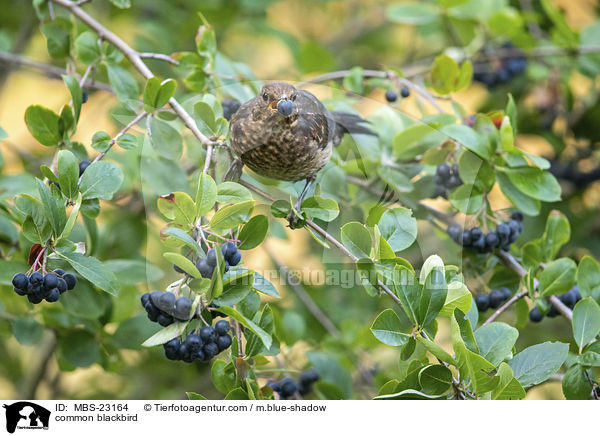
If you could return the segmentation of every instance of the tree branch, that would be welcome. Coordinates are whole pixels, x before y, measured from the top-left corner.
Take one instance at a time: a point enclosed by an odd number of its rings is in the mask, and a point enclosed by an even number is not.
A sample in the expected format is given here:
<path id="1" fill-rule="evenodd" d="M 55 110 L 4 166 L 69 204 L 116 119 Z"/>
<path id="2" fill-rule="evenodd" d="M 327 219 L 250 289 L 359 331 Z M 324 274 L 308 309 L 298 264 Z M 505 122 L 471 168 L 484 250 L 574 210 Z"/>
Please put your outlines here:
<path id="1" fill-rule="evenodd" d="M 146 58 L 160 60 L 176 65 L 179 65 L 179 62 L 168 55 L 164 54 L 157 53 L 143 52 L 142 52 L 138 55 L 142 58 Z"/>
<path id="2" fill-rule="evenodd" d="M 149 115 L 147 112 L 143 111 L 139 114 L 129 123 L 111 139 L 106 150 L 100 153 L 92 162 L 92 164 L 102 159 L 108 152 L 117 141 L 123 135 L 136 124 L 144 118 Z"/>

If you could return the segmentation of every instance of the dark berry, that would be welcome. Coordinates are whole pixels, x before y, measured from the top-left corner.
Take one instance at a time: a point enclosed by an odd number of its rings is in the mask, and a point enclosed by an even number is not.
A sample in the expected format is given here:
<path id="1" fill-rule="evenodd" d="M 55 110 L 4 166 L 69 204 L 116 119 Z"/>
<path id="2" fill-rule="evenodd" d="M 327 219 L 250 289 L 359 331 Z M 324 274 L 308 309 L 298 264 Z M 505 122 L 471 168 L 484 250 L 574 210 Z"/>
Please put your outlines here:
<path id="1" fill-rule="evenodd" d="M 508 300 L 512 297 L 512 293 L 509 288 L 503 287 L 498 289 L 501 291 L 502 291 L 504 299 L 504 300 Z"/>
<path id="2" fill-rule="evenodd" d="M 396 101 L 398 97 L 397 93 L 395 91 L 391 90 L 387 90 L 385 94 L 385 99 L 389 102 L 391 103 Z"/>
<path id="3" fill-rule="evenodd" d="M 173 313 L 176 318 L 182 320 L 188 320 L 190 317 L 190 312 L 192 307 L 192 303 L 190 299 L 186 297 L 179 297 L 175 303 L 175 307 Z"/>
<path id="4" fill-rule="evenodd" d="M 13 287 L 14 292 L 18 295 L 22 296 L 27 295 L 28 291 L 27 288 L 23 289 L 21 288 Z"/>
<path id="5" fill-rule="evenodd" d="M 213 271 L 213 267 L 210 267 L 207 262 L 205 258 L 201 258 L 196 262 L 196 266 L 198 270 L 203 278 L 212 278 Z"/>
<path id="6" fill-rule="evenodd" d="M 192 354 L 192 359 L 195 361 L 207 361 L 205 353 L 203 349 L 199 349 L 193 353 Z"/>
<path id="7" fill-rule="evenodd" d="M 410 95 L 410 91 L 408 87 L 404 86 L 405 87 L 402 87 L 400 92 L 402 97 L 405 98 L 409 97 Z"/>
<path id="8" fill-rule="evenodd" d="M 27 294 L 30 295 L 38 296 L 38 294 L 41 298 L 41 284 L 39 283 L 35 284 L 30 282 L 27 288 Z"/>
<path id="9" fill-rule="evenodd" d="M 301 384 L 305 384 L 308 385 L 314 383 L 320 379 L 320 377 L 318 373 L 315 369 L 311 369 L 302 373 L 299 380 Z"/>
<path id="10" fill-rule="evenodd" d="M 151 301 L 148 301 L 148 302 L 144 307 L 147 313 L 148 317 L 151 321 L 156 322 L 158 318 L 158 317 L 161 313 L 159 309 L 154 306 Z"/>
<path id="11" fill-rule="evenodd" d="M 51 303 L 54 302 L 58 301 L 60 296 L 60 292 L 57 288 L 53 288 L 48 294 L 49 295 L 45 296 L 46 301 L 51 302 Z"/>
<path id="12" fill-rule="evenodd" d="M 498 235 L 494 232 L 492 232 L 485 235 L 485 241 L 487 248 L 491 251 L 497 247 L 500 241 L 499 240 Z"/>
<path id="13" fill-rule="evenodd" d="M 504 299 L 504 294 L 501 290 L 497 289 L 495 289 L 491 291 L 489 295 L 490 307 L 495 309 L 499 307 L 503 303 Z"/>
<path id="14" fill-rule="evenodd" d="M 241 105 L 240 101 L 229 99 L 223 99 L 222 103 L 223 113 L 223 117 L 227 120 L 229 121 L 233 115 L 239 108 Z"/>
<path id="15" fill-rule="evenodd" d="M 217 260 L 216 257 L 216 252 L 215 248 L 210 248 L 212 249 L 208 250 L 206 258 L 206 263 L 212 268 L 214 268 L 216 265 Z"/>
<path id="16" fill-rule="evenodd" d="M 174 350 L 176 350 L 179 348 L 180 344 L 180 342 L 178 338 L 174 338 L 163 345 L 166 351 L 168 349 Z"/>
<path id="17" fill-rule="evenodd" d="M 290 100 L 284 99 L 286 100 L 280 100 L 277 104 L 277 111 L 282 115 L 287 117 L 288 116 L 292 115 L 292 114 L 294 110 L 294 105 L 292 101 Z"/>
<path id="18" fill-rule="evenodd" d="M 82 104 L 85 104 L 88 100 L 88 93 L 86 91 L 82 91 Z"/>
<path id="19" fill-rule="evenodd" d="M 460 227 L 456 225 L 452 225 L 447 227 L 447 232 L 451 239 L 458 243 L 459 243 L 461 234 L 462 232 Z"/>
<path id="20" fill-rule="evenodd" d="M 219 354 L 219 349 L 217 344 L 213 342 L 211 342 L 204 345 L 203 349 L 206 359 L 206 360 L 210 360 L 218 354 Z"/>
<path id="21" fill-rule="evenodd" d="M 59 277 L 57 281 L 57 288 L 58 288 L 60 293 L 64 293 L 68 288 L 67 283 L 62 277 Z"/>
<path id="22" fill-rule="evenodd" d="M 226 263 L 227 263 L 232 266 L 238 265 L 241 260 L 241 253 L 236 247 L 236 250 L 234 254 L 230 256 L 230 257 Z"/>
<path id="23" fill-rule="evenodd" d="M 58 275 L 59 276 L 63 276 L 65 272 L 63 269 L 58 268 L 54 270 L 54 273 Z"/>
<path id="24" fill-rule="evenodd" d="M 222 254 L 225 260 L 229 260 L 234 253 L 237 252 L 237 248 L 235 244 L 231 242 L 227 242 L 223 244 L 221 248 Z"/>
<path id="25" fill-rule="evenodd" d="M 145 306 L 149 301 L 150 297 L 150 293 L 147 292 L 142 295 L 140 299 L 142 306 Z"/>
<path id="26" fill-rule="evenodd" d="M 173 310 L 177 299 L 172 292 L 163 292 L 157 300 L 158 301 L 153 301 L 157 308 L 162 311 L 170 314 Z"/>
<path id="27" fill-rule="evenodd" d="M 483 234 L 482 230 L 478 227 L 473 227 L 471 230 L 472 241 L 476 241 L 482 237 L 483 235 Z"/>
<path id="28" fill-rule="evenodd" d="M 477 306 L 479 312 L 484 312 L 488 309 L 490 305 L 490 301 L 489 296 L 488 294 L 477 294 L 475 297 L 475 302 Z"/>
<path id="29" fill-rule="evenodd" d="M 225 320 L 221 320 L 216 323 L 214 328 L 217 335 L 225 335 L 229 332 L 230 326 L 229 322 Z"/>
<path id="30" fill-rule="evenodd" d="M 560 301 L 568 307 L 572 309 L 575 306 L 576 302 L 576 296 L 572 293 L 570 291 L 563 294 L 558 297 Z"/>
<path id="31" fill-rule="evenodd" d="M 462 238 L 462 244 L 463 246 L 467 246 L 471 245 L 472 241 L 472 236 L 470 230 L 466 229 L 463 231 Z"/>
<path id="32" fill-rule="evenodd" d="M 571 294 L 572 292 L 575 297 L 575 303 L 579 302 L 582 298 L 578 286 L 576 285 L 569 291 Z"/>
<path id="33" fill-rule="evenodd" d="M 213 319 L 219 317 L 224 317 L 228 316 L 223 313 L 215 310 L 211 310 L 210 312 Z M 214 303 L 210 303 L 208 307 L 214 309 L 219 308 Z"/>
<path id="34" fill-rule="evenodd" d="M 20 289 L 25 290 L 27 289 L 29 282 L 29 280 L 27 276 L 23 273 L 18 273 L 13 276 L 12 281 L 13 286 Z"/>
<path id="35" fill-rule="evenodd" d="M 179 347 L 177 351 L 178 359 L 186 361 L 186 360 L 190 360 L 191 353 L 190 352 L 184 342 Z"/>
<path id="36" fill-rule="evenodd" d="M 473 241 L 472 240 L 471 247 L 476 250 L 477 250 L 478 253 L 484 253 L 488 252 L 484 237 L 481 237 L 477 239 Z"/>
<path id="37" fill-rule="evenodd" d="M 544 316 L 545 315 L 542 315 L 537 307 L 532 308 L 529 313 L 529 318 L 531 322 L 537 323 L 541 322 Z"/>
<path id="38" fill-rule="evenodd" d="M 91 163 L 89 160 L 84 160 L 80 162 L 79 163 L 79 175 L 80 177 Z"/>
<path id="39" fill-rule="evenodd" d="M 232 343 L 232 339 L 230 335 L 226 334 L 227 335 L 218 336 L 216 341 L 219 351 L 223 351 L 230 347 Z"/>
<path id="40" fill-rule="evenodd" d="M 173 323 L 174 322 L 173 317 L 167 314 L 163 313 L 159 313 L 157 317 L 157 321 L 161 326 L 165 327 Z"/>
<path id="41" fill-rule="evenodd" d="M 44 277 L 43 281 L 43 285 L 45 288 L 52 289 L 57 287 L 58 283 L 58 277 L 56 274 L 52 273 L 47 273 Z"/>
<path id="42" fill-rule="evenodd" d="M 510 232 L 510 228 L 507 223 L 503 223 L 499 225 L 498 225 L 496 229 L 496 232 L 499 238 L 501 243 L 503 243 L 507 242 L 510 236 L 511 230 Z"/>
<path id="43" fill-rule="evenodd" d="M 40 304 L 43 299 L 44 298 L 40 295 L 36 294 L 28 294 L 27 297 L 30 303 L 35 304 Z"/>
<path id="44" fill-rule="evenodd" d="M 181 269 L 181 268 L 176 265 L 173 265 L 173 269 L 178 273 L 182 273 L 181 274 L 185 273 L 185 271 Z"/>
<path id="45" fill-rule="evenodd" d="M 552 303 L 549 311 L 547 315 L 549 318 L 553 318 L 559 315 L 560 315 L 560 313 L 557 309 Z"/>
<path id="46" fill-rule="evenodd" d="M 62 276 L 62 277 L 65 281 L 67 284 L 67 288 L 68 290 L 72 290 L 76 285 L 77 281 L 76 277 L 73 274 L 67 273 Z"/>
<path id="47" fill-rule="evenodd" d="M 175 360 L 173 361 L 179 360 L 179 355 L 178 348 L 173 349 L 169 348 L 165 348 L 165 356 L 170 360 Z"/>
<path id="48" fill-rule="evenodd" d="M 35 272 L 33 273 L 32 273 L 29 279 L 29 282 L 33 284 L 41 284 L 43 280 L 43 275 L 39 272 Z"/>
<path id="49" fill-rule="evenodd" d="M 455 175 L 452 175 L 448 180 L 446 184 L 446 185 L 448 189 L 452 189 L 457 187 L 461 185 L 462 183 L 459 178 Z"/>
<path id="50" fill-rule="evenodd" d="M 520 222 L 513 220 L 509 220 L 508 224 L 510 231 L 509 238 L 509 242 L 515 242 L 518 237 L 520 233 L 521 227 Z"/>
<path id="51" fill-rule="evenodd" d="M 211 326 L 205 326 L 200 329 L 200 334 L 199 332 L 200 337 L 205 343 L 214 342 L 216 335 L 214 328 Z"/>
<path id="52" fill-rule="evenodd" d="M 193 352 L 197 351 L 201 348 L 203 344 L 201 339 L 199 335 L 195 334 L 191 334 L 186 337 L 185 342 L 187 348 L 191 350 L 191 352 Z"/>
<path id="53" fill-rule="evenodd" d="M 161 297 L 163 294 L 163 292 L 156 290 L 158 291 L 152 291 L 150 294 L 150 301 L 154 306 L 158 307 L 158 302 L 159 302 Z"/>
<path id="54" fill-rule="evenodd" d="M 280 393 L 282 397 L 287 398 L 291 397 L 297 390 L 297 386 L 295 381 L 290 378 L 284 378 L 280 383 Z"/>
<path id="55" fill-rule="evenodd" d="M 517 221 L 523 221 L 524 217 L 524 215 L 523 213 L 519 211 L 516 211 L 511 214 L 511 219 Z"/>

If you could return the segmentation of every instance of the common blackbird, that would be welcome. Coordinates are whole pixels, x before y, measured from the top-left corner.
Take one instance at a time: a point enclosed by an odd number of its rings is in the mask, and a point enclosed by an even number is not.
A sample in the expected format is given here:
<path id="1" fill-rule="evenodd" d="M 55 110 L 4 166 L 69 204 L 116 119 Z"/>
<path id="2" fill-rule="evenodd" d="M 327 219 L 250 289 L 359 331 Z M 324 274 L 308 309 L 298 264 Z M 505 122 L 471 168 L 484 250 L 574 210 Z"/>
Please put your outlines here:
<path id="1" fill-rule="evenodd" d="M 290 84 L 278 81 L 266 84 L 257 96 L 243 104 L 233 115 L 230 125 L 230 138 L 232 147 L 243 163 L 260 175 L 275 179 L 292 182 L 306 180 L 306 184 L 294 208 L 298 211 L 305 195 L 316 177 L 317 172 L 327 164 L 332 154 L 332 147 L 339 145 L 345 133 L 376 135 L 375 133 L 363 124 L 368 122 L 357 115 L 344 112 L 330 111 L 310 92 L 298 89 Z M 292 228 L 296 225 L 297 214 L 292 210 L 288 216 Z"/>

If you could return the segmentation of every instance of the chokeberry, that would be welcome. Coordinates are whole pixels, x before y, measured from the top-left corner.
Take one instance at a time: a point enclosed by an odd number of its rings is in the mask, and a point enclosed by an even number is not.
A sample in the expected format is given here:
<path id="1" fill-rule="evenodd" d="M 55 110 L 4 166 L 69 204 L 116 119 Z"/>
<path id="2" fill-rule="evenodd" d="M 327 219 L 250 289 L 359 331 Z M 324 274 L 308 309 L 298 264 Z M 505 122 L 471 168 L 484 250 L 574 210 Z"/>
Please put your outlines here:
<path id="1" fill-rule="evenodd" d="M 12 283 L 15 288 L 20 288 L 18 289 L 26 290 L 29 283 L 29 280 L 27 276 L 23 273 L 18 273 L 14 275 L 12 279 Z"/>
<path id="2" fill-rule="evenodd" d="M 43 280 L 43 275 L 39 272 L 35 271 L 37 272 L 32 273 L 29 279 L 29 282 L 33 284 L 41 284 Z"/>
<path id="3" fill-rule="evenodd" d="M 452 225 L 447 228 L 447 232 L 451 239 L 458 243 L 460 241 L 461 231 L 462 233 L 461 228 L 457 225 Z"/>
<path id="4" fill-rule="evenodd" d="M 221 247 L 222 254 L 225 260 L 228 260 L 237 250 L 237 248 L 235 244 L 231 242 L 225 242 Z"/>
<path id="5" fill-rule="evenodd" d="M 13 287 L 14 292 L 21 296 L 27 295 L 28 291 L 27 287 L 23 288 Z"/>
<path id="6" fill-rule="evenodd" d="M 491 291 L 489 295 L 490 307 L 494 309 L 498 308 L 503 303 L 504 299 L 504 294 L 501 290 L 497 289 L 495 289 Z"/>
<path id="7" fill-rule="evenodd" d="M 472 242 L 472 238 L 471 231 L 467 229 L 464 229 L 462 235 L 462 244 L 466 246 L 470 245 Z"/>
<path id="8" fill-rule="evenodd" d="M 89 160 L 84 160 L 80 162 L 79 163 L 79 176 L 81 176 L 91 163 Z"/>
<path id="9" fill-rule="evenodd" d="M 510 236 L 511 231 L 509 226 L 505 223 L 502 223 L 497 226 L 496 231 L 501 243 L 507 242 Z"/>
<path id="10" fill-rule="evenodd" d="M 285 398 L 289 398 L 290 397 L 297 391 L 297 387 L 296 383 L 293 379 L 289 378 L 284 378 L 280 383 L 280 395 Z"/>
<path id="11" fill-rule="evenodd" d="M 572 293 L 570 291 L 563 294 L 558 297 L 560 301 L 568 307 L 572 309 L 575 306 L 576 302 L 576 296 Z"/>
<path id="12" fill-rule="evenodd" d="M 491 232 L 485 235 L 485 242 L 487 247 L 490 251 L 496 248 L 500 242 L 498 236 L 495 232 Z"/>
<path id="13" fill-rule="evenodd" d="M 518 221 L 523 221 L 524 217 L 524 214 L 520 211 L 516 211 L 511 214 L 511 219 Z"/>
<path id="14" fill-rule="evenodd" d="M 240 101 L 229 99 L 223 99 L 222 103 L 221 103 L 223 110 L 223 117 L 227 120 L 229 121 L 233 115 L 239 108 L 241 105 Z"/>
<path id="15" fill-rule="evenodd" d="M 206 361 L 206 355 L 203 349 L 199 349 L 192 354 L 192 359 L 195 361 Z"/>
<path id="16" fill-rule="evenodd" d="M 410 96 L 410 91 L 408 87 L 405 86 L 401 88 L 401 96 L 404 98 L 406 98 Z"/>
<path id="17" fill-rule="evenodd" d="M 148 292 L 142 295 L 140 299 L 142 306 L 145 306 L 148 302 L 150 297 L 150 293 Z"/>
<path id="18" fill-rule="evenodd" d="M 212 249 L 208 250 L 206 257 L 206 263 L 212 268 L 214 268 L 216 265 L 217 260 L 216 257 L 216 252 L 215 248 L 210 248 Z"/>
<path id="19" fill-rule="evenodd" d="M 68 288 L 66 281 L 61 277 L 59 277 L 57 281 L 57 288 L 58 288 L 60 293 L 64 293 Z"/>
<path id="20" fill-rule="evenodd" d="M 475 241 L 479 239 L 483 236 L 483 232 L 482 232 L 481 228 L 477 227 L 473 227 L 472 229 L 471 227 L 471 232 L 472 240 Z"/>
<path id="21" fill-rule="evenodd" d="M 550 309 L 547 315 L 549 318 L 553 318 L 561 314 L 553 304 L 551 304 Z"/>
<path id="22" fill-rule="evenodd" d="M 475 302 L 477 306 L 479 312 L 484 312 L 489 308 L 490 304 L 490 299 L 488 294 L 482 294 L 477 294 L 475 297 Z"/>
<path id="23" fill-rule="evenodd" d="M 173 314 L 177 319 L 187 321 L 190 317 L 190 312 L 192 307 L 192 303 L 190 299 L 186 297 L 180 297 L 176 300 L 174 309 Z"/>
<path id="24" fill-rule="evenodd" d="M 163 345 L 165 349 L 177 350 L 179 348 L 180 344 L 180 342 L 178 338 L 174 338 Z"/>
<path id="25" fill-rule="evenodd" d="M 52 273 L 47 273 L 44 277 L 43 282 L 43 286 L 46 288 L 53 289 L 51 288 L 56 288 L 58 284 L 58 277 L 56 274 Z"/>
<path id="26" fill-rule="evenodd" d="M 159 313 L 157 317 L 157 321 L 161 326 L 165 327 L 173 323 L 174 321 L 172 316 L 162 312 L 160 313 Z"/>
<path id="27" fill-rule="evenodd" d="M 385 99 L 389 102 L 391 103 L 396 101 L 398 97 L 397 93 L 395 91 L 391 90 L 387 90 L 385 94 Z"/>
<path id="28" fill-rule="evenodd" d="M 57 274 L 57 275 L 62 277 L 64 275 L 65 271 L 63 269 L 59 268 L 58 268 L 54 270 L 54 273 Z"/>
<path id="29" fill-rule="evenodd" d="M 39 304 L 43 299 L 43 297 L 41 295 L 37 294 L 28 294 L 27 297 L 30 303 L 31 302 L 33 304 Z"/>
<path id="30" fill-rule="evenodd" d="M 77 281 L 76 277 L 73 274 L 67 273 L 62 276 L 63 280 L 67 283 L 67 288 L 68 290 L 72 290 L 76 285 Z"/>
<path id="31" fill-rule="evenodd" d="M 217 335 L 225 335 L 229 332 L 230 326 L 229 322 L 225 320 L 220 320 L 215 324 L 214 328 Z"/>
<path id="32" fill-rule="evenodd" d="M 304 371 L 301 375 L 299 381 L 303 384 L 310 384 L 314 383 L 320 379 L 320 377 L 318 373 L 315 369 L 309 369 L 311 370 Z"/>
<path id="33" fill-rule="evenodd" d="M 218 353 L 219 355 L 219 349 L 217 344 L 213 342 L 208 342 L 210 343 L 205 344 L 203 348 L 204 353 L 207 360 L 209 360 L 216 356 Z"/>
<path id="34" fill-rule="evenodd" d="M 54 302 L 58 301 L 60 296 L 60 292 L 57 288 L 53 288 L 48 294 L 45 298 L 47 302 Z"/>
<path id="35" fill-rule="evenodd" d="M 270 387 L 274 392 L 280 392 L 280 385 L 276 382 L 271 380 L 267 382 L 266 386 Z"/>
<path id="36" fill-rule="evenodd" d="M 215 336 L 216 336 L 215 329 L 211 326 L 205 326 L 201 328 L 199 333 L 200 337 L 205 343 L 214 342 Z"/>
<path id="37" fill-rule="evenodd" d="M 148 302 L 144 307 L 147 313 L 148 317 L 152 322 L 156 322 L 158 320 L 158 316 L 161 314 L 160 310 L 153 305 L 151 301 L 148 301 Z"/>
<path id="38" fill-rule="evenodd" d="M 232 266 L 236 266 L 241 260 L 241 253 L 236 246 L 236 250 L 234 254 L 230 256 L 230 257 L 226 263 L 227 263 Z"/>
<path id="39" fill-rule="evenodd" d="M 532 308 L 529 313 L 529 318 L 531 322 L 537 323 L 541 322 L 544 316 L 539 310 L 537 307 Z"/>
<path id="40" fill-rule="evenodd" d="M 512 293 L 509 288 L 503 287 L 502 287 L 498 289 L 502 292 L 504 300 L 507 300 L 511 298 L 512 297 Z"/>
<path id="41" fill-rule="evenodd" d="M 217 337 L 216 343 L 218 347 L 219 351 L 221 351 L 225 350 L 230 347 L 232 343 L 232 339 L 230 335 L 229 334 L 225 334 Z"/>
<path id="42" fill-rule="evenodd" d="M 201 338 L 196 334 L 191 334 L 186 337 L 185 342 L 186 345 L 193 353 L 201 348 L 203 344 Z"/>
<path id="43" fill-rule="evenodd" d="M 163 292 L 157 300 L 158 301 L 153 301 L 157 308 L 166 313 L 171 313 L 175 307 L 176 299 L 175 295 L 171 292 Z"/>
<path id="44" fill-rule="evenodd" d="M 199 258 L 196 263 L 196 266 L 198 270 L 203 278 L 212 278 L 213 270 L 214 268 L 209 265 L 208 264 L 205 258 Z"/>

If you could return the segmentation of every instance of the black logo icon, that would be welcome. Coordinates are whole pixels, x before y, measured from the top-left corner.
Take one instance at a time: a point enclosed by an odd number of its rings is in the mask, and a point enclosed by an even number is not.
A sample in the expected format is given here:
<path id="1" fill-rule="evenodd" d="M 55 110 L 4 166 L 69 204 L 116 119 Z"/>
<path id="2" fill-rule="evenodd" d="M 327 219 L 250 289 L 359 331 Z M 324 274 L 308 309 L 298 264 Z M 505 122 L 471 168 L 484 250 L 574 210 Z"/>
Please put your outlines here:
<path id="1" fill-rule="evenodd" d="M 16 428 L 23 429 L 48 429 L 50 416 L 51 412 L 43 407 L 31 402 L 22 401 L 7 405 L 2 405 L 6 410 L 6 428 L 9 433 L 14 433 Z"/>

